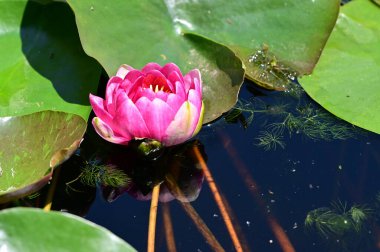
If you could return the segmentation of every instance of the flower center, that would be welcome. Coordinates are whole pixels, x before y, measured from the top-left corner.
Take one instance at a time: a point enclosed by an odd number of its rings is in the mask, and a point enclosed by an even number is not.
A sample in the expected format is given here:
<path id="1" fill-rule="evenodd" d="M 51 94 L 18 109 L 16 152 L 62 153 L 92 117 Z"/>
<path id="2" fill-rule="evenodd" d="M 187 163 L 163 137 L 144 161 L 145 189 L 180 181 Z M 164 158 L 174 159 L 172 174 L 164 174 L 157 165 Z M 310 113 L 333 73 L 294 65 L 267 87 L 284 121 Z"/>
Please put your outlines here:
<path id="1" fill-rule="evenodd" d="M 165 78 L 161 76 L 156 76 L 152 74 L 149 74 L 144 78 L 143 83 L 143 87 L 145 88 L 149 88 L 153 91 L 157 93 L 157 92 L 161 91 L 169 93 L 172 91 L 168 87 L 166 78 Z"/>

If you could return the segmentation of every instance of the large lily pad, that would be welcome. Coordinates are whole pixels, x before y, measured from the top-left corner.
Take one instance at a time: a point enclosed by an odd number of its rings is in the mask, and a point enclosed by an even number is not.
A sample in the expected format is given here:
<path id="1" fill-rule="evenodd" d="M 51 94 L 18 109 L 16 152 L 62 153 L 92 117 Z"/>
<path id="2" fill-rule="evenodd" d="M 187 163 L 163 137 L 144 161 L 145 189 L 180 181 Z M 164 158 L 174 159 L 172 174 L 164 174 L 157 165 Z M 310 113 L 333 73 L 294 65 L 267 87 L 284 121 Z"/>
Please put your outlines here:
<path id="1" fill-rule="evenodd" d="M 277 60 L 286 65 L 301 75 L 311 72 L 315 65 L 330 33 L 334 26 L 339 10 L 340 0 L 249 0 L 241 0 L 237 1 L 223 0 L 194 1 L 190 0 L 175 0 L 166 2 L 174 24 L 177 30 L 184 33 L 194 33 L 202 35 L 227 46 L 236 53 L 245 65 L 247 77 L 257 81 L 265 87 L 276 87 L 276 83 L 268 83 L 260 77 L 260 68 L 250 62 L 250 57 L 265 44 L 271 53 L 276 56 Z"/>
<path id="2" fill-rule="evenodd" d="M 188 43 L 187 48 L 179 45 L 184 43 L 185 34 L 191 33 L 205 37 L 224 45 L 233 51 L 243 62 L 248 78 L 255 80 L 265 88 L 282 88 L 282 82 L 276 83 L 270 78 L 263 78 L 260 64 L 254 64 L 250 62 L 251 56 L 264 46 L 269 46 L 269 50 L 291 73 L 295 72 L 300 75 L 311 72 L 330 33 L 335 23 L 339 8 L 340 0 L 277 0 L 273 1 L 257 0 L 241 0 L 237 1 L 217 0 L 204 1 L 178 0 L 171 1 L 153 0 L 143 2 L 137 0 L 131 1 L 107 1 L 95 0 L 77 1 L 67 0 L 75 11 L 83 45 L 88 53 L 98 59 L 107 70 L 109 74 L 113 74 L 118 65 L 125 62 L 139 66 L 149 61 L 165 62 L 164 58 L 176 62 L 184 69 L 189 69 L 188 62 L 195 57 L 188 51 L 194 46 Z M 217 85 L 231 85 L 225 82 L 205 82 L 211 90 Z M 196 66 L 202 69 L 206 67 L 215 72 L 209 65 L 200 64 L 196 62 Z M 206 100 L 212 98 L 205 89 Z M 220 93 L 219 97 L 224 96 L 229 93 Z M 209 62 L 214 60 L 209 57 Z M 206 113 L 211 110 L 206 108 Z"/>
<path id="3" fill-rule="evenodd" d="M 41 251 L 97 251 L 114 252 L 121 251 L 125 252 L 132 251 L 137 251 L 121 239 L 102 227 L 71 214 L 56 212 L 45 212 L 39 209 L 29 208 L 12 208 L 0 212 L 0 250 L 9 252 L 18 251 L 40 252 Z"/>
<path id="4" fill-rule="evenodd" d="M 85 54 L 81 46 L 72 11 L 65 3 L 54 2 L 50 4 L 43 5 L 36 2 L 24 0 L 12 1 L 0 1 L 0 53 L 0 116 L 18 116 L 46 110 L 61 111 L 78 115 L 87 120 L 91 109 L 89 105 L 88 94 L 96 90 L 100 74 L 100 66 L 96 61 Z"/>
<path id="5" fill-rule="evenodd" d="M 173 25 L 173 21 L 164 2 L 160 0 L 150 1 L 131 0 L 125 1 L 80 0 L 82 1 L 68 1 L 75 14 L 82 43 L 86 52 L 97 59 L 103 66 L 109 75 L 114 75 L 118 67 L 124 63 L 139 69 L 149 62 L 157 62 L 161 64 L 174 61 L 181 69 L 185 73 L 194 68 L 199 68 L 202 74 L 205 108 L 204 123 L 208 122 L 218 117 L 224 112 L 228 110 L 236 103 L 238 91 L 243 80 L 244 73 L 241 61 L 227 48 L 195 35 L 185 36 Z"/>
<path id="6" fill-rule="evenodd" d="M 69 157 L 79 144 L 86 127 L 86 121 L 91 110 L 88 99 L 88 93 L 96 91 L 98 81 L 100 74 L 100 66 L 96 61 L 85 54 L 81 46 L 73 13 L 66 3 L 56 3 L 41 4 L 37 2 L 24 0 L 12 1 L 0 1 L 1 18 L 0 23 L 0 172 L 0 202 L 11 200 L 28 194 L 37 190 L 49 181 L 53 168 Z"/>
<path id="7" fill-rule="evenodd" d="M 67 158 L 78 146 L 86 128 L 86 123 L 81 117 L 60 112 L 46 111 L 18 117 L 4 117 L 0 118 L 0 202 L 3 202 L 26 195 L 35 191 L 45 184 L 51 178 L 52 169 Z"/>
<path id="8" fill-rule="evenodd" d="M 318 64 L 312 75 L 302 78 L 300 82 L 308 94 L 325 108 L 337 116 L 353 124 L 374 132 L 380 133 L 380 50 L 380 28 L 379 24 L 380 16 L 380 8 L 369 0 L 355 0 L 343 6 L 335 28 L 329 40 Z"/>

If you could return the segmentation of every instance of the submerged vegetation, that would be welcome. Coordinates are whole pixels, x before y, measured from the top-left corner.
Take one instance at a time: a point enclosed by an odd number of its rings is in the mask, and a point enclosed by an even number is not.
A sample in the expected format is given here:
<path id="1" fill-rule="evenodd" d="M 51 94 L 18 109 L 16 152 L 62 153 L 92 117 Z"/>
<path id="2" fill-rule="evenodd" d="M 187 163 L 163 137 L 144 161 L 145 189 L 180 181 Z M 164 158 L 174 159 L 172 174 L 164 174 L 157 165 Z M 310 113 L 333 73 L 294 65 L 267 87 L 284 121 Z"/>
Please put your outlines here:
<path id="1" fill-rule="evenodd" d="M 354 126 L 336 117 L 318 106 L 314 103 L 308 102 L 302 89 L 297 83 L 293 83 L 294 88 L 287 93 L 279 93 L 277 98 L 274 102 L 266 103 L 264 98 L 255 97 L 249 100 L 239 100 L 233 109 L 226 113 L 224 117 L 227 122 L 232 123 L 240 122 L 245 129 L 252 123 L 256 113 L 270 115 L 260 122 L 261 129 L 256 139 L 256 145 L 266 150 L 276 150 L 278 147 L 285 148 L 284 136 L 288 135 L 290 139 L 294 135 L 301 135 L 308 139 L 329 141 L 334 140 L 342 140 L 354 137 L 357 130 Z"/>
<path id="2" fill-rule="evenodd" d="M 102 165 L 99 160 L 93 159 L 95 160 L 86 161 L 86 164 L 82 167 L 82 171 L 80 175 L 76 179 L 71 181 L 66 184 L 70 189 L 76 190 L 69 185 L 79 180 L 83 184 L 87 186 L 95 187 L 99 185 L 114 187 L 118 187 L 127 186 L 130 182 L 130 178 L 121 170 L 111 165 Z"/>
<path id="3" fill-rule="evenodd" d="M 278 148 L 276 147 L 281 147 L 283 150 L 285 147 L 285 143 L 283 140 L 283 136 L 277 132 L 261 131 L 258 137 L 256 138 L 258 141 L 257 145 L 263 148 L 267 151 L 271 150 L 275 150 Z"/>
<path id="4" fill-rule="evenodd" d="M 313 234 L 317 234 L 325 240 L 334 244 L 334 246 L 338 246 L 340 251 L 358 251 L 354 249 L 368 239 L 369 222 L 373 217 L 374 211 L 365 205 L 354 205 L 348 209 L 347 203 L 338 202 L 333 202 L 330 207 L 323 207 L 310 211 L 307 215 L 305 221 L 305 226 L 308 231 Z M 355 237 L 355 239 L 351 238 Z"/>
<path id="5" fill-rule="evenodd" d="M 311 231 L 312 230 L 316 231 L 320 235 L 325 238 L 329 238 L 333 236 L 342 236 L 349 232 L 355 232 L 360 233 L 365 227 L 366 223 L 372 216 L 373 210 L 364 205 L 353 205 L 349 210 L 346 203 L 338 202 L 333 202 L 330 207 L 326 207 L 318 208 L 309 212 L 305 220 L 305 227 Z"/>
<path id="6" fill-rule="evenodd" d="M 298 106 L 294 112 L 290 112 L 283 114 L 281 121 L 272 123 L 267 126 L 267 129 L 274 132 L 283 133 L 286 129 L 290 135 L 295 134 L 302 134 L 310 139 L 319 140 L 325 140 L 327 141 L 337 139 L 345 139 L 353 137 L 352 126 L 336 118 L 327 112 L 315 107 L 311 104 L 307 104 L 303 106 Z"/>

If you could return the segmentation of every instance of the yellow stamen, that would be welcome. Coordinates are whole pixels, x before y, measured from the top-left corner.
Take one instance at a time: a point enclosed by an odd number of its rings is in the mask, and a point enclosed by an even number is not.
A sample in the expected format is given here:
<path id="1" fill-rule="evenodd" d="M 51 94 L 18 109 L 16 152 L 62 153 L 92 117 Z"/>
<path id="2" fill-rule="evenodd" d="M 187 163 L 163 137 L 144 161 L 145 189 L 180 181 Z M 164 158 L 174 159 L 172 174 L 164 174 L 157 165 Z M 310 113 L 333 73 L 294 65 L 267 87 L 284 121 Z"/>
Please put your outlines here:
<path id="1" fill-rule="evenodd" d="M 159 88 L 157 84 L 155 87 L 155 92 L 158 92 L 159 90 Z"/>
<path id="2" fill-rule="evenodd" d="M 161 91 L 165 90 L 164 89 L 164 86 L 162 86 L 160 90 Z"/>
<path id="3" fill-rule="evenodd" d="M 150 88 L 153 92 L 153 87 L 151 83 L 150 86 Z"/>

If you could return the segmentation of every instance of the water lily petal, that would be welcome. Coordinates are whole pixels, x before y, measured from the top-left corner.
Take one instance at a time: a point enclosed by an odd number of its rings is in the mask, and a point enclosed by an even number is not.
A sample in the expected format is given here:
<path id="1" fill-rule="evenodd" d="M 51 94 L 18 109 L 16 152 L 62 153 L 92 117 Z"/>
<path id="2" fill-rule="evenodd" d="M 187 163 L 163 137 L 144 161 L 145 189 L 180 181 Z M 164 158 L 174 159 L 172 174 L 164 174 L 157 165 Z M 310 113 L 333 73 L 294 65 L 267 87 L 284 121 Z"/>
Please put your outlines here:
<path id="1" fill-rule="evenodd" d="M 111 77 L 107 83 L 106 90 L 106 91 L 111 87 L 109 86 L 116 83 L 118 84 L 122 83 L 123 79 L 119 78 L 121 77 L 114 76 L 112 77 Z"/>
<path id="2" fill-rule="evenodd" d="M 190 72 L 194 72 L 194 76 L 193 77 L 194 81 L 195 89 L 199 94 L 201 99 L 202 99 L 202 81 L 201 76 L 199 70 L 196 69 Z"/>
<path id="3" fill-rule="evenodd" d="M 104 106 L 105 100 L 100 97 L 90 94 L 89 97 L 90 103 L 93 109 L 96 116 L 100 118 L 108 124 L 112 125 L 112 122 L 113 118 L 108 112 Z"/>
<path id="4" fill-rule="evenodd" d="M 142 86 L 146 88 L 150 88 L 151 85 L 153 89 L 155 86 L 159 86 L 161 90 L 162 86 L 165 90 L 165 91 L 169 91 L 170 89 L 169 82 L 165 76 L 159 71 L 155 70 L 153 70 L 146 74 L 146 75 L 143 81 Z"/>
<path id="5" fill-rule="evenodd" d="M 141 77 L 138 77 L 136 81 L 130 85 L 125 88 L 125 93 L 130 97 L 134 97 L 135 94 L 142 86 L 143 81 L 145 77 L 143 76 L 139 76 Z"/>
<path id="6" fill-rule="evenodd" d="M 152 101 L 156 98 L 156 93 L 152 90 L 149 88 L 144 88 L 140 86 L 141 87 L 137 87 L 135 92 L 133 96 L 130 96 L 130 97 L 134 103 L 139 99 L 144 96 L 145 97 Z"/>
<path id="7" fill-rule="evenodd" d="M 149 130 L 150 134 L 149 138 L 154 139 L 160 141 L 165 137 L 166 137 L 165 133 L 167 128 L 172 121 L 175 115 L 174 111 L 170 108 L 168 104 L 161 100 L 157 98 L 150 102 L 146 97 L 142 97 L 136 102 L 136 106 L 139 110 L 144 119 L 145 123 Z"/>
<path id="8" fill-rule="evenodd" d="M 119 97 L 124 101 L 118 106 L 116 115 L 114 119 L 115 127 L 124 134 L 126 132 L 130 134 L 136 138 L 145 138 L 151 135 L 142 116 L 140 112 L 131 99 L 126 96 L 120 95 Z"/>
<path id="9" fill-rule="evenodd" d="M 204 110 L 204 104 L 202 100 L 201 111 L 200 109 L 200 114 L 197 125 L 192 135 L 192 137 L 196 135 L 201 130 L 203 122 Z"/>
<path id="10" fill-rule="evenodd" d="M 186 92 L 191 88 L 196 90 L 201 94 L 202 94 L 201 77 L 201 75 L 198 69 L 194 69 L 187 73 L 185 77 L 184 78 L 186 88 L 190 87 L 189 88 L 189 89 L 186 89 Z"/>
<path id="11" fill-rule="evenodd" d="M 191 76 L 187 75 L 184 78 L 184 83 L 183 85 L 186 95 L 190 89 L 194 89 L 195 87 L 193 82 L 193 78 L 192 80 Z"/>
<path id="12" fill-rule="evenodd" d="M 155 93 L 156 98 L 161 99 L 162 101 L 166 102 L 168 97 L 169 93 L 163 91 L 159 91 Z"/>
<path id="13" fill-rule="evenodd" d="M 189 89 L 188 97 L 188 101 L 192 103 L 197 109 L 199 111 L 200 111 L 202 104 L 202 100 L 199 96 L 199 94 L 196 90 L 192 89 L 190 91 Z"/>
<path id="14" fill-rule="evenodd" d="M 141 72 L 145 73 L 145 74 L 153 70 L 157 70 L 160 71 L 162 67 L 159 64 L 151 62 L 152 63 L 149 63 L 142 68 Z"/>
<path id="15" fill-rule="evenodd" d="M 175 93 L 180 96 L 185 100 L 186 99 L 186 95 L 184 85 L 184 83 L 182 83 L 178 81 L 175 83 L 176 91 Z"/>
<path id="16" fill-rule="evenodd" d="M 106 92 L 106 100 L 105 104 L 108 111 L 112 116 L 115 114 L 115 100 L 114 102 L 115 96 L 115 92 L 118 88 L 122 80 L 118 77 L 112 77 L 108 83 L 107 85 Z"/>
<path id="17" fill-rule="evenodd" d="M 122 136 L 115 134 L 111 127 L 99 118 L 98 117 L 94 117 L 92 121 L 94 128 L 98 134 L 99 135 L 104 139 L 107 141 L 118 144 L 122 144 L 126 145 L 131 139 L 130 136 L 126 135 Z"/>
<path id="18" fill-rule="evenodd" d="M 178 110 L 182 105 L 185 101 L 185 99 L 179 95 L 175 94 L 169 94 L 167 99 L 166 102 L 172 109 L 175 113 L 178 111 Z"/>
<path id="19" fill-rule="evenodd" d="M 182 74 L 179 68 L 176 64 L 172 63 L 170 63 L 166 64 L 163 68 L 162 66 L 161 72 L 167 77 L 169 77 L 169 76 L 172 72 L 176 72 L 179 76 L 182 76 Z"/>
<path id="20" fill-rule="evenodd" d="M 124 79 L 124 78 L 128 72 L 134 69 L 134 68 L 131 67 L 131 66 L 124 64 L 120 66 L 116 74 L 116 76 L 122 78 L 120 79 Z"/>
<path id="21" fill-rule="evenodd" d="M 170 87 L 171 92 L 175 92 L 175 88 L 176 82 L 178 82 L 183 83 L 184 81 L 183 80 L 183 76 L 178 74 L 177 72 L 172 72 L 172 74 L 171 72 L 167 78 L 169 81 L 168 83 Z"/>
<path id="22" fill-rule="evenodd" d="M 198 110 L 193 104 L 189 102 L 185 102 L 178 111 L 175 116 L 174 119 L 169 126 L 166 131 L 166 137 L 161 141 L 165 146 L 169 146 L 178 144 L 182 143 L 191 138 L 196 127 L 198 122 L 197 118 Z"/>
<path id="23" fill-rule="evenodd" d="M 137 70 L 134 69 L 129 72 L 128 73 L 125 77 L 121 85 L 121 87 L 128 91 L 131 87 L 131 85 L 135 84 L 135 83 L 139 77 L 144 76 L 144 75 L 141 71 Z"/>
<path id="24" fill-rule="evenodd" d="M 115 89 L 114 101 L 116 110 L 115 113 L 115 117 L 117 113 L 117 109 L 121 106 L 119 105 L 123 104 L 126 99 L 129 99 L 128 95 L 125 93 L 123 89 L 117 89 L 116 91 Z"/>
<path id="25" fill-rule="evenodd" d="M 193 116 L 195 117 L 194 119 L 197 123 L 197 124 L 192 135 L 193 136 L 197 134 L 201 128 L 203 120 L 204 106 L 203 101 L 201 100 L 197 91 L 193 89 L 192 88 L 189 92 L 188 101 L 196 107 L 197 111 L 197 113 Z"/>

